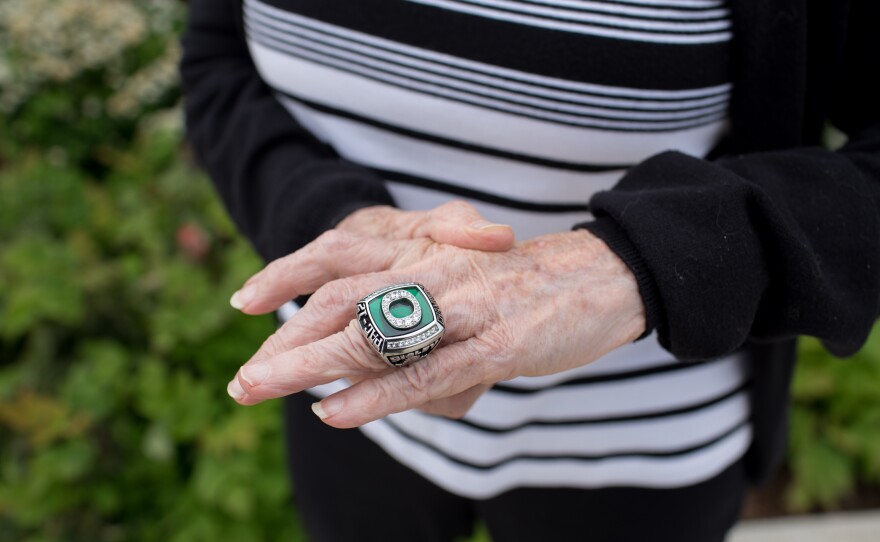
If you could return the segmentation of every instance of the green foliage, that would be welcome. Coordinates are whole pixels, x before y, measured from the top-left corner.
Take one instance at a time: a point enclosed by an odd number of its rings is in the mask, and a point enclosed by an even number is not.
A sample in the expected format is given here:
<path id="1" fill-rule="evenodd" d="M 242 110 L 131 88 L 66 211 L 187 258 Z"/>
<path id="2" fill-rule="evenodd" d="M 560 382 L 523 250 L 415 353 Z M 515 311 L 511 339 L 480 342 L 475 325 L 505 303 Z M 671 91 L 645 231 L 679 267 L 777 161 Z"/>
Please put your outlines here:
<path id="1" fill-rule="evenodd" d="M 865 348 L 849 360 L 832 359 L 816 339 L 802 339 L 800 345 L 800 358 L 793 385 L 793 407 L 790 436 L 789 465 L 792 475 L 792 481 L 787 494 L 789 508 L 795 511 L 805 511 L 814 507 L 835 508 L 842 498 L 849 496 L 858 484 L 880 486 L 880 384 L 880 326 L 872 333 Z"/>
<path id="2" fill-rule="evenodd" d="M 228 307 L 227 298 L 261 263 L 234 231 L 205 178 L 181 158 L 179 126 L 150 122 L 129 149 L 107 157 L 108 173 L 100 180 L 69 166 L 53 165 L 41 152 L 30 150 L 0 171 L 0 378 L 0 540 L 79 541 L 301 540 L 284 471 L 278 401 L 252 408 L 238 407 L 225 393 L 226 383 L 274 327 L 272 317 L 249 318 Z"/>
<path id="3" fill-rule="evenodd" d="M 206 178 L 193 168 L 182 149 L 182 127 L 176 74 L 185 3 L 173 0 L 6 0 L 0 3 L 0 207 L 0 540 L 49 542 L 302 540 L 283 465 L 279 401 L 249 409 L 236 405 L 225 393 L 226 384 L 275 326 L 272 317 L 249 318 L 228 307 L 227 297 L 262 264 L 235 232 Z"/>

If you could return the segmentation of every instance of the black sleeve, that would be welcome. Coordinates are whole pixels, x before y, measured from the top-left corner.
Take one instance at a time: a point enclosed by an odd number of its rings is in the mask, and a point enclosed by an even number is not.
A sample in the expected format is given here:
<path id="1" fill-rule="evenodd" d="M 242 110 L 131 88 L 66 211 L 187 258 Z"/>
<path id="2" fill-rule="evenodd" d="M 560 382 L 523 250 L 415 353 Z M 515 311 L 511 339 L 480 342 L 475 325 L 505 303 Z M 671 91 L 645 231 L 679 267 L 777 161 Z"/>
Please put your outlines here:
<path id="1" fill-rule="evenodd" d="M 241 21 L 241 2 L 237 0 L 190 0 L 188 23 L 182 39 L 183 57 L 180 67 L 185 97 L 185 116 L 187 137 L 200 163 L 206 168 L 237 227 L 252 243 L 260 255 L 268 261 L 287 254 L 301 247 L 356 209 L 374 204 L 395 205 L 383 181 L 367 169 L 345 161 L 298 124 L 263 82 L 252 61 L 244 37 Z"/>
<path id="2" fill-rule="evenodd" d="M 873 77 L 880 67 L 880 50 L 876 30 L 849 35 L 828 118 L 849 136 L 848 143 L 836 152 L 816 146 L 723 156 L 709 161 L 672 151 L 657 154 L 630 170 L 612 190 L 595 194 L 590 203 L 596 220 L 573 226 L 591 230 L 614 250 L 636 275 L 648 315 L 648 327 L 656 329 L 661 345 L 681 360 L 707 359 L 731 352 L 750 339 L 780 340 L 800 335 L 816 336 L 834 355 L 849 356 L 862 347 L 880 311 L 880 90 Z M 878 13 L 852 22 L 865 28 L 876 23 Z"/>

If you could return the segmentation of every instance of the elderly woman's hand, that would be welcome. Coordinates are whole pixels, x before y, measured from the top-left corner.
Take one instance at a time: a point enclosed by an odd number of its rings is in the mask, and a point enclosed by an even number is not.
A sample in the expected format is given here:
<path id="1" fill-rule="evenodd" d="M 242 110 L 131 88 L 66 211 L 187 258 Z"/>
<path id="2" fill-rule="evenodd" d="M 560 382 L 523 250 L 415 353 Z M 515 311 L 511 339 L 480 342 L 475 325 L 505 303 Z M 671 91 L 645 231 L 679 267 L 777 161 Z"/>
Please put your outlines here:
<path id="1" fill-rule="evenodd" d="M 557 233 L 522 242 L 505 252 L 477 251 L 434 242 L 430 239 L 384 239 L 332 229 L 298 252 L 274 262 L 247 282 L 255 287 L 251 306 L 267 312 L 297 295 L 314 292 L 309 302 L 264 343 L 230 383 L 228 391 L 240 404 L 252 404 L 346 377 L 357 383 L 324 399 L 316 410 L 326 423 L 338 427 L 355 427 L 392 413 L 414 408 L 521 375 L 535 376 L 558 372 L 590 362 L 639 336 L 645 327 L 644 309 L 633 275 L 608 247 L 586 230 Z M 367 342 L 353 317 L 355 303 L 363 296 L 392 283 L 419 281 L 434 295 L 446 319 L 446 336 L 430 356 L 405 368 L 388 368 Z"/>

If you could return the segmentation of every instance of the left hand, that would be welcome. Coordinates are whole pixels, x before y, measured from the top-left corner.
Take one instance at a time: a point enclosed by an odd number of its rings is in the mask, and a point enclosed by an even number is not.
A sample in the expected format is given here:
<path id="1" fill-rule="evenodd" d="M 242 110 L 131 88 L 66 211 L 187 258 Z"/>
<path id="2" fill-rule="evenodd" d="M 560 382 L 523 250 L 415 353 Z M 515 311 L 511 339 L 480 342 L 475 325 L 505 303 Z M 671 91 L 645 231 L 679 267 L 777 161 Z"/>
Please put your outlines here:
<path id="1" fill-rule="evenodd" d="M 507 252 L 486 252 L 461 248 L 424 239 L 388 240 L 331 230 L 297 252 L 275 261 L 249 281 L 267 298 L 284 300 L 314 292 L 309 302 L 267 340 L 230 383 L 228 391 L 240 404 L 254 404 L 346 377 L 357 383 L 322 400 L 315 410 L 329 426 L 355 427 L 394 413 L 458 395 L 460 416 L 471 406 L 459 393 L 516 377 L 551 374 L 586 364 L 639 336 L 645 328 L 644 309 L 633 274 L 603 242 L 583 229 L 547 235 L 519 243 Z M 446 319 L 446 336 L 428 357 L 405 368 L 390 368 L 381 360 L 363 336 L 353 315 L 355 303 L 363 296 L 389 284 L 411 281 L 421 282 L 433 294 Z M 267 312 L 278 305 L 260 302 Z M 326 282 L 327 275 L 339 278 Z"/>

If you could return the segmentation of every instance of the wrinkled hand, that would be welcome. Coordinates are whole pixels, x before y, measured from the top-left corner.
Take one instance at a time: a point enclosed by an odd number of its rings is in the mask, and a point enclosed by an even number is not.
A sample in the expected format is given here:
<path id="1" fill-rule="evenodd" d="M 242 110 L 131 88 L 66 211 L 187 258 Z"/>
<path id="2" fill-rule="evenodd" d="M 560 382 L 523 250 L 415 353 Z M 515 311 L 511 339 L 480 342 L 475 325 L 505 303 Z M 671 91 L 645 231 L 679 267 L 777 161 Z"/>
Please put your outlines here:
<path id="1" fill-rule="evenodd" d="M 453 200 L 428 211 L 404 211 L 388 205 L 377 205 L 365 207 L 352 212 L 336 225 L 335 229 L 360 235 L 391 239 L 405 239 L 428 238 L 440 243 L 444 243 L 464 248 L 489 251 L 504 251 L 514 247 L 515 237 L 513 230 L 509 225 L 492 223 L 483 218 L 474 206 L 462 200 Z M 460 416 L 492 385 L 480 384 L 457 395 L 428 402 L 421 406 L 420 410 L 434 414 L 448 416 Z M 261 307 L 252 305 L 254 289 L 248 290 L 253 281 L 248 281 L 232 301 L 233 306 L 253 314 L 266 311 Z M 364 377 L 349 377 L 350 381 L 355 382 Z"/>
<path id="2" fill-rule="evenodd" d="M 355 427 L 387 415 L 460 394 L 466 390 L 519 376 L 546 375 L 583 365 L 638 337 L 645 325 L 644 310 L 633 275 L 608 247 L 586 230 L 552 234 L 516 244 L 509 252 L 477 251 L 434 242 L 430 239 L 381 239 L 333 229 L 299 251 L 275 261 L 247 282 L 254 286 L 254 297 L 245 309 L 251 313 L 266 312 L 299 295 L 314 292 L 309 302 L 263 344 L 257 353 L 240 370 L 227 389 L 240 404 L 253 404 L 346 377 L 357 383 L 324 399 L 315 410 L 326 423 L 336 427 Z M 404 368 L 389 368 L 373 351 L 353 318 L 354 304 L 363 296 L 391 283 L 419 281 L 433 294 L 444 313 L 447 329 L 444 339 L 429 357 Z"/>

